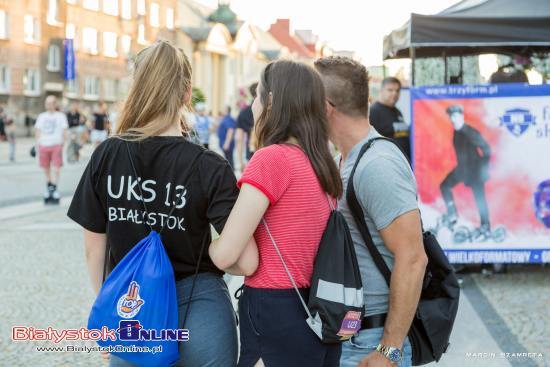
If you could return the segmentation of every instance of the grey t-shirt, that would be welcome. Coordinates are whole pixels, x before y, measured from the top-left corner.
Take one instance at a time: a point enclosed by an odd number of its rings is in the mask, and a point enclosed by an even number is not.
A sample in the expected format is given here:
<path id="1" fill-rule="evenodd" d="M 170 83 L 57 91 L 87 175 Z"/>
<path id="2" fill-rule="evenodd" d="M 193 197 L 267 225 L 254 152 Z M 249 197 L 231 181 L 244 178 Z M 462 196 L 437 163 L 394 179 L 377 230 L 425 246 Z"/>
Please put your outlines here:
<path id="1" fill-rule="evenodd" d="M 418 208 L 416 180 L 408 162 L 399 149 L 393 143 L 379 140 L 373 143 L 369 150 L 363 155 L 354 175 L 354 187 L 359 202 L 365 215 L 366 222 L 375 245 L 390 268 L 393 268 L 394 257 L 384 244 L 378 231 L 387 227 L 398 217 L 408 212 Z M 346 160 L 341 166 L 340 171 L 344 186 L 344 194 L 339 203 L 339 208 L 348 223 L 354 243 L 362 278 L 365 302 L 366 316 L 388 312 L 389 302 L 389 289 L 383 277 L 378 270 L 370 255 L 347 204 L 346 195 L 348 180 L 362 146 L 370 139 L 381 136 L 372 126 L 368 136 L 352 148 Z M 341 157 L 337 157 L 338 163 Z"/>

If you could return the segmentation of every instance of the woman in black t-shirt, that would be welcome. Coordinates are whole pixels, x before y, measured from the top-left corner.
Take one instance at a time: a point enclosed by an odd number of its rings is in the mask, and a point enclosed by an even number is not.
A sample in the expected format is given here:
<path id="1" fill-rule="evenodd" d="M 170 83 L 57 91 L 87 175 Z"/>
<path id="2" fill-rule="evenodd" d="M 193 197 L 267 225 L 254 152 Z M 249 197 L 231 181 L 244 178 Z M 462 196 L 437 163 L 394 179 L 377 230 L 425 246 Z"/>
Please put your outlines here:
<path id="1" fill-rule="evenodd" d="M 189 329 L 190 341 L 180 343 L 180 366 L 235 366 L 237 359 L 237 337 L 234 312 L 222 272 L 215 267 L 207 253 L 211 239 L 210 224 L 220 233 L 238 195 L 235 177 L 229 164 L 218 155 L 188 141 L 184 135 L 188 131 L 181 119 L 184 107 L 188 107 L 191 96 L 191 67 L 184 52 L 161 40 L 137 54 L 134 72 L 134 82 L 120 116 L 117 135 L 103 142 L 94 152 L 79 184 L 68 212 L 68 216 L 83 226 L 88 268 L 94 290 L 98 292 L 101 285 L 106 247 L 110 249 L 110 267 L 115 266 L 149 231 L 148 225 L 158 232 L 163 226 L 162 239 L 174 269 L 180 317 L 180 327 L 187 308 L 189 308 L 184 327 Z M 230 269 L 237 274 L 252 274 L 257 266 L 257 252 L 250 251 Z M 129 363 L 115 356 L 111 356 L 110 366 L 132 366 Z M 197 263 L 199 272 L 190 302 L 191 288 Z M 131 161 L 135 166 L 135 175 Z"/>

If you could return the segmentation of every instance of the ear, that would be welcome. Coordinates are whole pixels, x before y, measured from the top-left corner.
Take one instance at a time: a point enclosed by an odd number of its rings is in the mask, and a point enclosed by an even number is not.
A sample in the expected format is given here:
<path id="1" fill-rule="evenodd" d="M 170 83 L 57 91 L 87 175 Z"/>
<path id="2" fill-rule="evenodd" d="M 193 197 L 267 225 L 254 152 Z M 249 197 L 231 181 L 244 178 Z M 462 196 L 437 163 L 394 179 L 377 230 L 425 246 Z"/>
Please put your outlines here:
<path id="1" fill-rule="evenodd" d="M 332 116 L 335 110 L 335 108 L 327 101 L 325 101 L 326 107 L 326 111 L 327 117 L 328 117 Z"/>

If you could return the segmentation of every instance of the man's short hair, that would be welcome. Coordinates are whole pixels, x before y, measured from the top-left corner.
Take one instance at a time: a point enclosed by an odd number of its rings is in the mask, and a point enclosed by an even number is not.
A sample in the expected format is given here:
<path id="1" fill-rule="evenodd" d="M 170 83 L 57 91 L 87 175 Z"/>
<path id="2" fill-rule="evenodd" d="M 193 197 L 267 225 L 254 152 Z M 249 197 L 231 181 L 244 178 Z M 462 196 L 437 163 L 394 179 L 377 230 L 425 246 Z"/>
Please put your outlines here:
<path id="1" fill-rule="evenodd" d="M 450 105 L 446 110 L 446 111 L 449 116 L 455 113 L 459 113 L 463 114 L 464 113 L 464 109 L 462 105 Z"/>
<path id="2" fill-rule="evenodd" d="M 401 89 L 401 84 L 400 80 L 394 77 L 387 77 L 383 79 L 381 85 L 382 88 L 389 84 L 397 84 Z"/>
<path id="3" fill-rule="evenodd" d="M 369 82 L 368 73 L 364 65 L 348 57 L 333 56 L 317 59 L 314 64 L 316 69 L 321 75 L 324 83 L 327 99 L 340 111 L 350 116 L 355 116 L 368 117 L 369 89 Z"/>

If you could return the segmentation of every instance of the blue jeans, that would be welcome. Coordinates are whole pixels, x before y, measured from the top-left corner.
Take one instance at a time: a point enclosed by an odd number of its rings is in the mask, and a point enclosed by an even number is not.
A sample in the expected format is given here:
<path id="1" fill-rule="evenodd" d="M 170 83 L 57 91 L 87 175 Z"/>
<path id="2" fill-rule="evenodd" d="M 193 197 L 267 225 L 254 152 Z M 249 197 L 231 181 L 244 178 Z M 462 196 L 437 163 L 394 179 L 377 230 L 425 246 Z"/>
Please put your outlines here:
<path id="1" fill-rule="evenodd" d="M 384 328 L 380 327 L 380 328 L 369 329 L 363 330 L 349 340 L 342 344 L 342 354 L 340 362 L 340 367 L 356 367 L 367 355 L 376 350 L 377 347 L 381 340 Z M 408 337 L 404 340 L 403 351 L 403 358 L 397 367 L 412 367 L 412 349 Z"/>
<path id="2" fill-rule="evenodd" d="M 236 316 L 232 306 L 231 299 L 226 284 L 221 276 L 210 273 L 200 273 L 197 278 L 192 297 L 191 305 L 184 328 L 189 329 L 189 342 L 179 342 L 180 358 L 175 366 L 198 367 L 233 367 L 237 365 L 238 345 L 236 322 Z M 176 286 L 179 310 L 180 329 L 188 305 L 193 276 L 177 281 Z M 109 367 L 134 367 L 135 365 L 111 354 Z"/>

